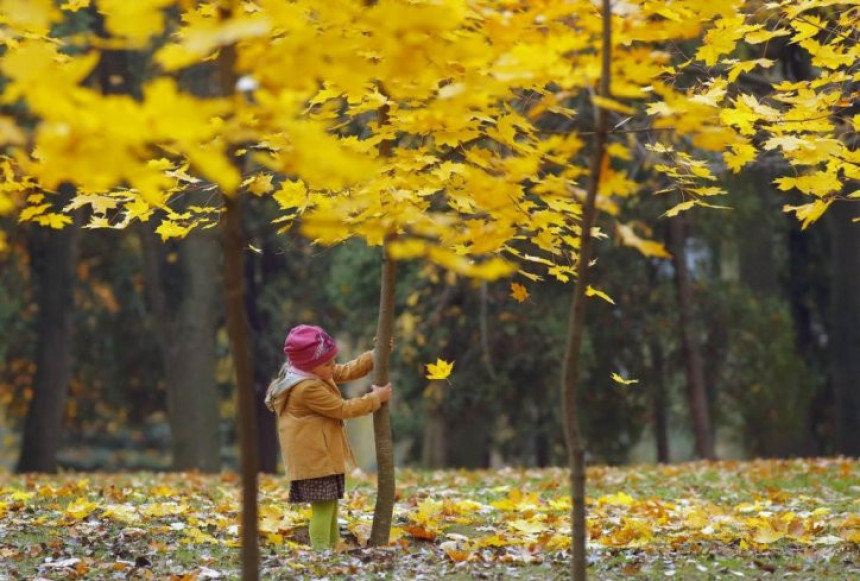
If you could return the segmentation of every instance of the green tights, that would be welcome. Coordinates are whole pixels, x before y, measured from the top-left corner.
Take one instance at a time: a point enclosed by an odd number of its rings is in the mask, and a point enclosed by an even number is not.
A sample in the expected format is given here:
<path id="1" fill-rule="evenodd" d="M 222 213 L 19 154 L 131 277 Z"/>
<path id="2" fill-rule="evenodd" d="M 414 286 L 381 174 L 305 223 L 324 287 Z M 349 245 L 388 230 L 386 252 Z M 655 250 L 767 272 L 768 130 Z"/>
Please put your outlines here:
<path id="1" fill-rule="evenodd" d="M 336 546 L 339 536 L 337 517 L 338 509 L 338 499 L 327 501 L 317 502 L 311 503 L 312 513 L 309 525 L 309 535 L 312 548 L 316 550 L 323 550 L 337 547 Z"/>

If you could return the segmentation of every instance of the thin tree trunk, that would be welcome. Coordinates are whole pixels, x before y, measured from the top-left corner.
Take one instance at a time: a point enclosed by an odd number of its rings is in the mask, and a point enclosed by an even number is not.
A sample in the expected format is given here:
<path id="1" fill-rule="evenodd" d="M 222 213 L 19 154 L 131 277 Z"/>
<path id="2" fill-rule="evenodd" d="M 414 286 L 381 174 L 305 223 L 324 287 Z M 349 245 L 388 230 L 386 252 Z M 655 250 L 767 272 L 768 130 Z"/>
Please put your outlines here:
<path id="1" fill-rule="evenodd" d="M 585 581 L 587 562 L 586 556 L 585 497 L 586 478 L 585 469 L 585 453 L 579 426 L 577 392 L 580 376 L 580 356 L 585 324 L 585 294 L 590 274 L 589 268 L 592 239 L 591 232 L 596 216 L 595 202 L 600 179 L 608 129 L 608 118 L 606 110 L 598 107 L 590 170 L 591 170 L 582 217 L 580 249 L 577 261 L 577 278 L 571 306 L 565 359 L 563 365 L 562 394 L 565 433 L 572 481 L 572 547 L 571 576 L 576 581 Z M 609 97 L 611 62 L 611 11 L 610 0 L 602 0 L 603 37 L 602 42 L 602 66 L 599 96 Z"/>
<path id="2" fill-rule="evenodd" d="M 706 459 L 715 459 L 715 454 L 710 415 L 704 375 L 704 364 L 699 344 L 695 337 L 692 321 L 693 300 L 691 283 L 686 261 L 685 244 L 686 238 L 684 230 L 683 218 L 677 217 L 669 220 L 670 237 L 673 248 L 673 259 L 678 299 L 679 323 L 682 347 L 687 377 L 687 393 L 694 433 L 696 450 L 699 457 Z"/>
<path id="3" fill-rule="evenodd" d="M 860 456 L 860 434 L 857 429 L 860 416 L 860 223 L 852 223 L 852 219 L 860 219 L 860 208 L 855 204 L 844 203 L 835 205 L 829 218 L 832 238 L 831 324 L 830 345 L 832 381 L 835 409 L 836 452 L 850 456 Z"/>
<path id="4" fill-rule="evenodd" d="M 243 239 L 241 229 L 241 207 L 237 198 L 226 196 L 223 219 L 224 239 L 223 237 L 225 294 L 225 316 L 236 377 L 239 444 L 241 456 L 242 506 L 241 526 L 242 548 L 242 580 L 255 581 L 260 577 L 258 569 L 259 551 L 257 533 L 257 479 L 258 467 L 257 434 L 255 418 L 254 386 L 249 337 L 245 316 L 242 258 Z"/>
<path id="5" fill-rule="evenodd" d="M 243 581 L 257 581 L 259 577 L 259 555 L 257 511 L 258 470 L 257 430 L 255 415 L 254 375 L 250 348 L 251 344 L 246 320 L 244 290 L 244 270 L 242 264 L 242 253 L 244 246 L 241 215 L 240 192 L 226 193 L 224 212 L 222 217 L 225 297 L 225 321 L 231 349 L 236 381 L 239 443 L 241 462 L 242 504 L 241 529 L 241 565 Z M 219 78 L 222 97 L 234 94 L 237 79 L 234 69 L 236 56 L 233 44 L 222 47 L 219 62 Z M 231 0 L 227 5 L 220 8 L 220 17 L 225 21 L 230 19 L 235 7 L 235 0 Z M 234 155 L 235 151 L 232 147 L 227 154 Z"/>
<path id="6" fill-rule="evenodd" d="M 377 495 L 371 533 L 369 541 L 372 546 L 386 545 L 389 541 L 395 496 L 395 482 L 393 445 L 390 422 L 389 404 L 385 403 L 373 414 L 374 431 L 378 474 Z M 386 245 L 383 249 L 383 257 L 378 321 L 374 354 L 373 384 L 382 386 L 389 382 L 390 344 L 393 335 L 394 313 L 395 265 L 388 253 Z"/>
<path id="7" fill-rule="evenodd" d="M 36 251 L 40 254 L 33 259 L 34 278 L 38 285 L 37 295 L 39 308 L 36 353 L 36 371 L 33 384 L 33 396 L 25 419 L 21 451 L 16 470 L 20 472 L 38 472 L 55 473 L 57 468 L 56 458 L 62 432 L 62 423 L 71 375 L 71 365 L 73 302 L 73 291 L 75 279 L 75 265 L 80 234 L 78 223 L 58 231 L 46 229 L 35 232 L 37 238 Z"/>

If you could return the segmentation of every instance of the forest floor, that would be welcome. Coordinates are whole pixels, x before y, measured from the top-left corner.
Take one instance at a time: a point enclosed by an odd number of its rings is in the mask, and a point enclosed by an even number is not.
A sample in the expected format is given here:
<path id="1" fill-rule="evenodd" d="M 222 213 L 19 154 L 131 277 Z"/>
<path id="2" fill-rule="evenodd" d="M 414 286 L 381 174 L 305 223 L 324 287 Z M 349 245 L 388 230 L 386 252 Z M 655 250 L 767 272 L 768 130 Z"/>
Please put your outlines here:
<path id="1" fill-rule="evenodd" d="M 596 579 L 786 579 L 847 579 L 860 577 L 860 461 L 837 458 L 781 461 L 723 462 L 588 468 L 588 572 Z M 568 477 L 562 469 L 509 469 L 493 471 L 398 471 L 398 498 L 390 547 L 364 548 L 372 518 L 375 486 L 372 477 L 360 474 L 349 476 L 347 495 L 341 505 L 340 521 L 345 551 L 314 553 L 306 546 L 308 509 L 286 503 L 287 484 L 282 477 L 262 476 L 260 491 L 261 579 L 266 579 L 457 579 L 553 579 L 565 577 L 570 556 Z M 212 476 L 189 473 L 76 474 L 49 476 L 0 475 L 0 581 L 23 579 L 238 579 L 238 477 L 232 473 Z"/>

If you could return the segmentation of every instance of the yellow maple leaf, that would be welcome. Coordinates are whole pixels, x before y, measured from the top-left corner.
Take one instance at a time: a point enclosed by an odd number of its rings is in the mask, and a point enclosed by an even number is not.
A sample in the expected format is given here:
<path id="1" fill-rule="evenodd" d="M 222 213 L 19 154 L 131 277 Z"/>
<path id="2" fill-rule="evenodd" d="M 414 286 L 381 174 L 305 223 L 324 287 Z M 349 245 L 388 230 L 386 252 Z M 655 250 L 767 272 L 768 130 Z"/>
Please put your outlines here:
<path id="1" fill-rule="evenodd" d="M 735 82 L 739 76 L 752 70 L 759 66 L 766 68 L 771 67 L 775 61 L 763 58 L 759 59 L 738 62 L 732 65 L 727 76 L 729 82 Z"/>
<path id="2" fill-rule="evenodd" d="M 652 256 L 662 258 L 671 258 L 671 254 L 666 249 L 662 243 L 641 238 L 635 233 L 632 227 L 624 224 L 617 224 L 616 230 L 621 240 L 622 244 L 636 248 L 645 256 Z"/>
<path id="3" fill-rule="evenodd" d="M 739 40 L 747 29 L 743 25 L 744 17 L 741 13 L 727 18 L 723 18 L 715 22 L 715 27 L 706 33 L 703 44 L 696 53 L 696 58 L 702 60 L 709 66 L 715 65 L 721 56 L 732 52 Z"/>
<path id="4" fill-rule="evenodd" d="M 62 229 L 65 225 L 73 223 L 72 217 L 64 214 L 52 213 L 48 213 L 36 217 L 35 220 L 38 224 L 55 229 Z"/>
<path id="5" fill-rule="evenodd" d="M 35 217 L 44 214 L 51 206 L 51 204 L 43 204 L 35 206 L 30 206 L 22 210 L 19 215 L 19 222 L 31 220 Z"/>
<path id="6" fill-rule="evenodd" d="M 308 202 L 307 190 L 304 183 L 299 180 L 297 181 L 285 180 L 281 185 L 280 189 L 276 192 L 272 196 L 282 209 L 299 208 L 304 208 Z"/>
<path id="7" fill-rule="evenodd" d="M 0 0 L 0 11 L 3 15 L 4 22 L 10 23 L 14 26 L 20 26 L 35 32 L 47 32 L 50 26 L 62 18 L 61 14 L 55 7 L 52 0 Z"/>
<path id="8" fill-rule="evenodd" d="M 611 304 L 615 304 L 614 300 L 610 296 L 604 292 L 594 288 L 589 285 L 586 289 L 585 296 L 596 296 L 610 303 Z"/>
<path id="9" fill-rule="evenodd" d="M 749 538 L 754 542 L 760 544 L 771 544 L 785 537 L 786 535 L 785 531 L 776 530 L 770 527 L 758 528 L 755 533 Z"/>
<path id="10" fill-rule="evenodd" d="M 107 505 L 103 513 L 103 517 L 127 523 L 138 522 L 140 518 L 133 506 L 126 505 Z"/>
<path id="11" fill-rule="evenodd" d="M 510 541 L 498 534 L 495 534 L 491 536 L 479 538 L 473 541 L 475 548 L 494 547 L 504 547 L 508 545 Z"/>
<path id="12" fill-rule="evenodd" d="M 614 111 L 630 115 L 635 114 L 635 110 L 631 107 L 612 99 L 593 94 L 592 99 L 594 105 L 600 108 Z"/>
<path id="13" fill-rule="evenodd" d="M 752 145 L 748 143 L 735 143 L 730 146 L 732 152 L 724 152 L 723 157 L 729 169 L 734 173 L 738 173 L 745 166 L 756 158 L 757 152 L 756 148 Z"/>
<path id="14" fill-rule="evenodd" d="M 750 44 L 759 44 L 776 37 L 785 36 L 792 34 L 791 30 L 781 29 L 769 30 L 757 30 L 750 32 L 744 36 L 744 41 Z"/>
<path id="15" fill-rule="evenodd" d="M 523 286 L 517 283 L 511 283 L 511 296 L 516 300 L 521 303 L 528 299 L 530 295 L 527 289 Z"/>
<path id="16" fill-rule="evenodd" d="M 598 504 L 601 505 L 628 506 L 634 503 L 634 498 L 630 495 L 622 491 L 615 494 L 602 496 L 597 499 Z"/>
<path id="17" fill-rule="evenodd" d="M 142 222 L 147 222 L 153 213 L 153 209 L 143 198 L 135 197 L 125 205 L 126 216 L 129 221 L 136 219 L 140 220 Z"/>
<path id="18" fill-rule="evenodd" d="M 614 371 L 611 375 L 612 380 L 620 384 L 625 385 L 629 385 L 634 384 L 640 381 L 637 379 L 626 379 Z"/>
<path id="19" fill-rule="evenodd" d="M 543 523 L 532 520 L 519 519 L 508 522 L 509 527 L 520 532 L 528 534 L 538 534 L 547 530 L 547 525 Z"/>
<path id="20" fill-rule="evenodd" d="M 60 9 L 72 12 L 77 12 L 83 8 L 87 8 L 90 4 L 90 0 L 66 0 L 66 2 L 60 6 Z"/>
<path id="21" fill-rule="evenodd" d="M 812 223 L 819 219 L 824 213 L 833 201 L 827 201 L 817 200 L 811 203 L 798 206 L 785 205 L 783 209 L 784 212 L 794 212 L 798 220 L 802 221 L 802 230 L 804 230 Z"/>
<path id="22" fill-rule="evenodd" d="M 148 38 L 162 32 L 164 28 L 165 19 L 163 8 L 173 4 L 175 0 L 138 0 L 131 2 L 124 0 L 99 0 L 98 4 L 100 13 L 105 16 L 105 25 L 108 31 L 117 36 L 128 38 L 136 46 L 142 46 Z"/>
<path id="23" fill-rule="evenodd" d="M 77 520 L 81 520 L 85 518 L 95 510 L 99 505 L 84 498 L 78 498 L 67 506 L 63 513 L 66 515 Z"/>
<path id="24" fill-rule="evenodd" d="M 164 220 L 158 227 L 155 232 L 160 235 L 163 241 L 164 241 L 170 238 L 183 238 L 190 232 L 192 227 L 188 225 L 184 225 L 173 221 Z"/>
<path id="25" fill-rule="evenodd" d="M 685 202 L 682 202 L 674 206 L 665 212 L 661 217 L 673 217 L 683 211 L 689 210 L 691 208 L 696 204 L 696 200 L 690 200 Z"/>
<path id="26" fill-rule="evenodd" d="M 257 196 L 261 196 L 273 190 L 272 180 L 273 176 L 270 174 L 264 174 L 255 176 L 244 181 L 242 184 L 248 188 L 248 191 Z"/>
<path id="27" fill-rule="evenodd" d="M 454 362 L 447 362 L 438 357 L 436 363 L 426 364 L 427 372 L 426 378 L 433 380 L 442 380 L 448 378 L 452 371 L 453 370 Z"/>

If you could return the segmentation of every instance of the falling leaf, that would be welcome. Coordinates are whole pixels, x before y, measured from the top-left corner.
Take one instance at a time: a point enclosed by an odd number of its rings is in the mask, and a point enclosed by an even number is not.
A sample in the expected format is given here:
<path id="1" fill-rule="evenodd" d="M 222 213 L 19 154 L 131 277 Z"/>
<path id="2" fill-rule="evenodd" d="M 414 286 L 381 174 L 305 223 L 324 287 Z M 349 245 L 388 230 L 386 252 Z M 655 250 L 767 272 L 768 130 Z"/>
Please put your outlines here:
<path id="1" fill-rule="evenodd" d="M 585 292 L 586 296 L 596 296 L 610 303 L 611 304 L 615 304 L 614 300 L 610 296 L 604 292 L 596 289 L 588 285 Z"/>
<path id="2" fill-rule="evenodd" d="M 442 380 L 448 378 L 452 371 L 455 362 L 447 362 L 438 357 L 436 363 L 426 364 L 427 371 L 426 378 L 433 380 Z"/>
<path id="3" fill-rule="evenodd" d="M 524 286 L 517 283 L 511 283 L 511 296 L 516 300 L 521 303 L 530 297 L 528 291 Z"/>
<path id="4" fill-rule="evenodd" d="M 637 379 L 626 379 L 617 373 L 613 372 L 611 375 L 612 380 L 620 384 L 625 385 L 629 385 L 638 383 L 640 381 Z"/>

